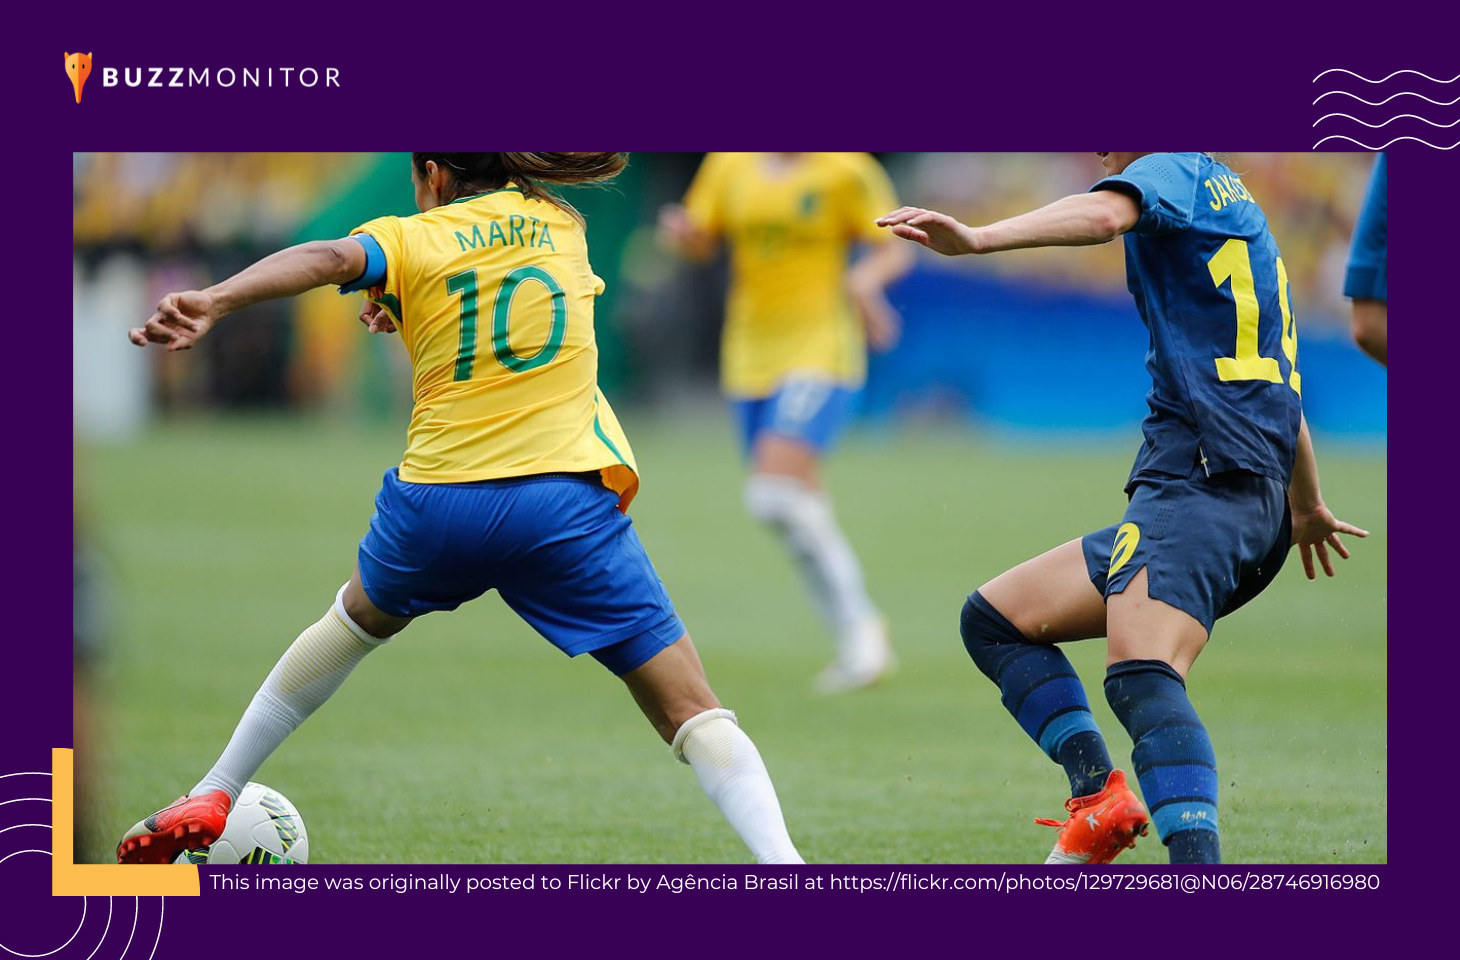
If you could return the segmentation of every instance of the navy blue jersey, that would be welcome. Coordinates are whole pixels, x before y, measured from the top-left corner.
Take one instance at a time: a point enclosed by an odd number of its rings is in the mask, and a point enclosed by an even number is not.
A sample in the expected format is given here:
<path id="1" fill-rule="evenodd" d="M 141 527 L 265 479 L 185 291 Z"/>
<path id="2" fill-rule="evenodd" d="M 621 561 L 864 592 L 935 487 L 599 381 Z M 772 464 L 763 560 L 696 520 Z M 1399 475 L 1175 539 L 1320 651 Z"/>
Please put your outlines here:
<path id="1" fill-rule="evenodd" d="M 1145 440 L 1131 473 L 1131 483 L 1142 477 L 1191 477 L 1239 470 L 1290 482 L 1301 415 L 1296 329 L 1286 270 L 1261 208 L 1238 176 L 1203 153 L 1150 154 L 1133 162 L 1119 175 L 1102 179 L 1091 190 L 1116 189 L 1136 199 L 1142 211 L 1136 227 L 1124 236 L 1128 285 L 1150 337 L 1146 365 L 1154 383 L 1147 399 L 1150 412 L 1143 425 Z"/>

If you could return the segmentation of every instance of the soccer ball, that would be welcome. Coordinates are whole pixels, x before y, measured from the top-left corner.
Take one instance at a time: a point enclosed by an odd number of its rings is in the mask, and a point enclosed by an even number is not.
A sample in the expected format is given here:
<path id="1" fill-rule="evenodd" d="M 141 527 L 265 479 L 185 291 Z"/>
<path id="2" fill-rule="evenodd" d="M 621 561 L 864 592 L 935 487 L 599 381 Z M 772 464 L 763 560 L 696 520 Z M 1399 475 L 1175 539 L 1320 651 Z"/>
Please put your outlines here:
<path id="1" fill-rule="evenodd" d="M 222 836 L 213 844 L 180 854 L 174 863 L 207 864 L 277 864 L 306 863 L 308 856 L 308 838 L 303 820 L 295 806 L 280 793 L 262 784 L 249 781 L 240 793 L 229 814 Z"/>

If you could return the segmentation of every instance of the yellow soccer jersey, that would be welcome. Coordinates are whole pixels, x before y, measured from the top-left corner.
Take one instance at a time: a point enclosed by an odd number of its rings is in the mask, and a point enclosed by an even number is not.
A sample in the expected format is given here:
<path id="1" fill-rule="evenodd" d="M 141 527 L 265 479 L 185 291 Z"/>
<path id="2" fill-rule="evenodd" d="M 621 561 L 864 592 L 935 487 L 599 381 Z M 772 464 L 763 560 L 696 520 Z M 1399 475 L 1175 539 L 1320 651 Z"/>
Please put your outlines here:
<path id="1" fill-rule="evenodd" d="M 605 286 L 590 267 L 584 230 L 570 214 L 550 202 L 526 198 L 518 187 L 510 187 L 462 199 L 408 218 L 381 217 L 351 231 L 372 235 L 386 254 L 386 278 L 369 295 L 392 316 L 412 361 L 414 406 L 400 478 L 415 483 L 450 483 L 558 472 L 601 471 L 605 484 L 619 493 L 624 510 L 638 489 L 632 452 L 613 412 L 597 387 L 598 362 L 594 326 L 594 300 Z"/>
<path id="2" fill-rule="evenodd" d="M 772 163 L 765 153 L 708 154 L 684 200 L 688 215 L 699 228 L 729 242 L 732 277 L 722 344 L 722 385 L 730 396 L 755 398 L 770 395 L 789 373 L 821 374 L 842 384 L 859 385 L 865 376 L 866 350 L 864 334 L 845 285 L 850 249 L 857 242 L 887 243 L 889 235 L 875 227 L 874 220 L 897 206 L 890 180 L 874 159 L 863 153 L 806 153 L 788 163 Z"/>

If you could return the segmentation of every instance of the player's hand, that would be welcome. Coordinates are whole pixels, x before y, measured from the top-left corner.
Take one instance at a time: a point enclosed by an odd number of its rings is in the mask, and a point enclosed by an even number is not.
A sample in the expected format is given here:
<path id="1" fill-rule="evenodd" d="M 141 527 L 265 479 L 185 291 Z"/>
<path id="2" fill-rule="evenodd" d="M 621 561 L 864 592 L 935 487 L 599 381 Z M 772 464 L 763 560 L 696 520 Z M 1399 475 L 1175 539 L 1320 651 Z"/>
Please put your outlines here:
<path id="1" fill-rule="evenodd" d="M 943 255 L 952 256 L 978 252 L 973 230 L 952 217 L 935 211 L 905 206 L 876 220 L 878 227 L 890 227 L 895 235 L 920 244 Z"/>
<path id="2" fill-rule="evenodd" d="M 165 346 L 168 351 L 186 350 L 191 348 L 208 333 L 221 317 L 213 296 L 203 291 L 185 291 L 167 294 L 159 302 L 155 312 L 143 326 L 128 330 L 129 341 L 140 347 L 144 347 L 151 343 Z"/>
<path id="3" fill-rule="evenodd" d="M 876 352 L 890 351 L 899 341 L 902 329 L 902 319 L 880 288 L 859 291 L 853 287 L 852 297 L 864 328 L 868 345 Z"/>
<path id="4" fill-rule="evenodd" d="M 672 203 L 661 206 L 658 216 L 658 223 L 661 239 L 673 246 L 689 246 L 694 242 L 696 230 L 684 206 Z"/>
<path id="5" fill-rule="evenodd" d="M 361 323 L 366 326 L 369 333 L 383 333 L 388 334 L 395 333 L 397 329 L 394 323 L 390 317 L 379 304 L 366 300 L 358 318 Z"/>
<path id="6" fill-rule="evenodd" d="M 1295 510 L 1292 519 L 1292 543 L 1299 547 L 1305 574 L 1310 581 L 1316 579 L 1313 553 L 1317 554 L 1319 563 L 1327 577 L 1333 577 L 1335 572 L 1329 550 L 1330 546 L 1342 559 L 1348 559 L 1351 555 L 1340 538 L 1340 532 L 1362 538 L 1368 537 L 1368 532 L 1351 524 L 1338 520 L 1326 506 L 1320 502 L 1315 508 L 1300 512 Z"/>
<path id="7" fill-rule="evenodd" d="M 661 207 L 658 217 L 658 238 L 664 247 L 695 260 L 706 260 L 714 253 L 715 239 L 704 231 L 692 220 L 684 206 L 680 204 L 667 204 Z"/>

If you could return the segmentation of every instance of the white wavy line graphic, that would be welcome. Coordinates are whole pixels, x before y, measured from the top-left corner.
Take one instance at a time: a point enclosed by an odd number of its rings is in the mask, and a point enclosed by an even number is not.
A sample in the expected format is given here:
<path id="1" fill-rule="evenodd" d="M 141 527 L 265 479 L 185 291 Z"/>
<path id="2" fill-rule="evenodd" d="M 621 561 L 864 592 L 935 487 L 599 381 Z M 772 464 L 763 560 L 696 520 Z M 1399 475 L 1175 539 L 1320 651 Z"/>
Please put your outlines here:
<path id="1" fill-rule="evenodd" d="M 1408 136 L 1397 137 L 1381 146 L 1370 146 L 1350 137 L 1339 135 L 1332 135 L 1322 139 L 1313 145 L 1311 149 L 1315 149 L 1321 144 L 1330 140 L 1338 139 L 1347 140 L 1366 150 L 1373 151 L 1382 151 L 1394 143 L 1403 140 L 1412 140 L 1437 150 L 1448 151 L 1460 145 L 1460 140 L 1449 146 L 1441 147 L 1416 137 Z"/>
<path id="2" fill-rule="evenodd" d="M 50 772 L 19 772 L 8 774 L 0 775 L 0 779 L 4 779 L 17 776 L 51 776 Z"/>
<path id="3" fill-rule="evenodd" d="M 1439 80 L 1417 70 L 1407 69 L 1397 70 L 1381 79 L 1377 80 L 1372 80 L 1345 68 L 1331 68 L 1316 75 L 1312 82 L 1316 81 L 1328 73 L 1339 72 L 1347 73 L 1367 83 L 1374 84 L 1382 83 L 1400 74 L 1415 74 L 1433 82 L 1443 84 L 1449 84 L 1460 78 L 1460 74 L 1448 80 Z"/>
<path id="4" fill-rule="evenodd" d="M 1398 115 L 1378 124 L 1368 123 L 1350 115 L 1342 113 L 1331 113 L 1319 118 L 1313 125 L 1314 126 L 1326 119 L 1333 117 L 1343 117 L 1371 128 L 1375 129 L 1382 127 L 1399 119 L 1410 118 L 1416 119 L 1437 128 L 1446 129 L 1460 124 L 1460 118 L 1448 124 L 1440 124 L 1417 115 L 1409 114 Z"/>
<path id="5" fill-rule="evenodd" d="M 1340 90 L 1334 90 L 1322 94 L 1313 101 L 1314 106 L 1326 96 L 1338 94 L 1349 96 L 1370 106 L 1380 106 L 1400 96 L 1416 96 L 1432 104 L 1440 106 L 1449 106 L 1460 102 L 1460 97 L 1447 102 L 1434 100 L 1412 91 L 1405 91 L 1397 93 L 1383 100 L 1375 102 L 1368 101 L 1348 91 Z"/>

